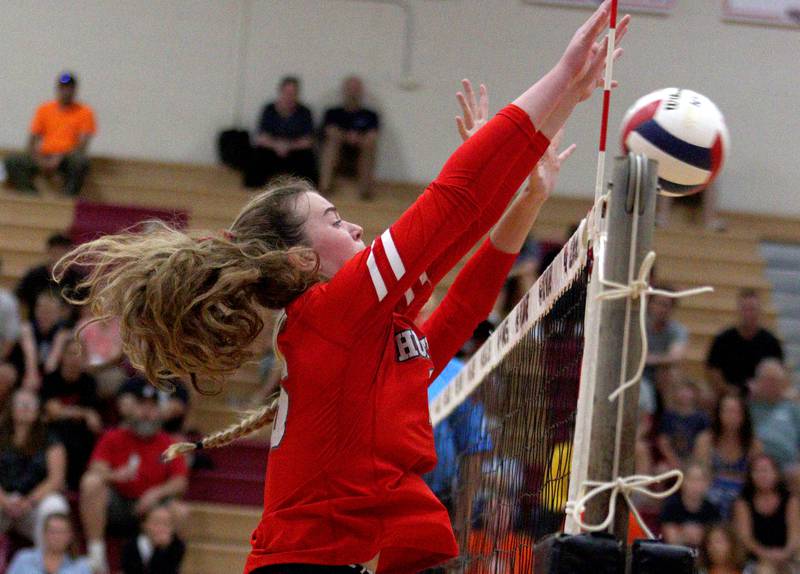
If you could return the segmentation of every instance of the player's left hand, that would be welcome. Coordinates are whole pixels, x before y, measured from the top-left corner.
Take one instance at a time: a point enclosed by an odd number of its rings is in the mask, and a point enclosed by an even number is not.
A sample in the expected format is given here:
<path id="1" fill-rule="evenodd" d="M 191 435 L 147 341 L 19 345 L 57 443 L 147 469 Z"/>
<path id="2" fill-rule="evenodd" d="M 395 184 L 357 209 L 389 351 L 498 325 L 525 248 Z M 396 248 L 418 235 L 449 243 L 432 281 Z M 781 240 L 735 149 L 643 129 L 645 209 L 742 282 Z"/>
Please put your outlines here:
<path id="1" fill-rule="evenodd" d="M 578 95 L 579 101 L 584 101 L 590 97 L 594 89 L 604 86 L 604 74 L 608 49 L 608 36 L 599 41 L 593 43 L 585 72 L 580 77 L 576 82 L 573 88 Z M 630 15 L 625 15 L 618 23 L 616 28 L 615 45 L 613 56 L 614 61 L 622 55 L 623 51 L 619 46 L 627 31 L 631 19 Z M 617 87 L 618 83 L 612 80 L 612 88 Z"/>
<path id="2" fill-rule="evenodd" d="M 488 122 L 489 117 L 489 103 L 487 90 L 484 84 L 481 84 L 479 90 L 479 99 L 477 100 L 470 80 L 464 79 L 462 82 L 464 92 L 457 92 L 456 97 L 459 104 L 462 109 L 463 116 L 456 116 L 456 122 L 459 133 L 463 141 L 466 141 Z"/>
<path id="3" fill-rule="evenodd" d="M 576 148 L 576 144 L 572 144 L 562 151 L 558 152 L 564 132 L 563 128 L 554 136 L 548 149 L 534 168 L 530 175 L 528 185 L 523 193 L 529 195 L 531 200 L 537 201 L 542 203 L 547 200 L 555 187 L 563 162 L 570 157 Z"/>

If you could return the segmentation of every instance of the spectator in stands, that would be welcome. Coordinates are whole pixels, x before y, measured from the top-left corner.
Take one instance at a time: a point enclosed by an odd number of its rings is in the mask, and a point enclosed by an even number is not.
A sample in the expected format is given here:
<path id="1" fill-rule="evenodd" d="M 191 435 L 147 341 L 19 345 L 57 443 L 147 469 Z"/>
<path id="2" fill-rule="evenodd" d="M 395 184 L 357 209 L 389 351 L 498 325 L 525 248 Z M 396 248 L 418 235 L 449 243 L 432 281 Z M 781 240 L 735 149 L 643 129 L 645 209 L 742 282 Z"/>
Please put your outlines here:
<path id="1" fill-rule="evenodd" d="M 699 565 L 701 574 L 752 574 L 752 569 L 746 567 L 747 561 L 746 553 L 736 533 L 729 525 L 717 524 L 707 529 L 701 546 L 699 550 Z"/>
<path id="2" fill-rule="evenodd" d="M 0 364 L 8 359 L 12 350 L 18 341 L 21 329 L 21 320 L 18 300 L 11 292 L 4 288 L 0 287 Z M 0 271 L 2 268 L 2 260 L 0 260 Z"/>
<path id="3" fill-rule="evenodd" d="M 756 377 L 751 386 L 750 411 L 756 436 L 763 444 L 764 452 L 777 462 L 794 492 L 800 492 L 800 406 L 786 396 L 790 388 L 789 378 L 785 367 L 776 359 L 764 359 L 757 368 Z"/>
<path id="4" fill-rule="evenodd" d="M 274 176 L 285 174 L 306 178 L 314 182 L 317 180 L 316 160 L 313 149 L 314 143 L 314 126 L 311 110 L 299 102 L 300 88 L 300 79 L 291 75 L 281 79 L 278 90 L 278 98 L 264 107 L 262 113 L 250 158 L 245 171 L 244 186 L 254 188 L 261 187 Z"/>
<path id="5" fill-rule="evenodd" d="M 5 411 L 0 422 L 0 534 L 12 529 L 40 545 L 42 540 L 42 529 L 46 516 L 54 512 L 68 512 L 67 502 L 59 492 L 63 489 L 66 466 L 66 453 L 63 445 L 50 436 L 42 419 L 38 396 L 27 390 L 21 389 L 14 392 L 11 408 Z"/>
<path id="6" fill-rule="evenodd" d="M 342 102 L 341 106 L 328 109 L 325 114 L 322 127 L 323 137 L 320 171 L 320 192 L 328 196 L 333 190 L 334 175 L 345 158 L 355 162 L 359 194 L 362 199 L 372 198 L 374 173 L 379 129 L 379 116 L 373 111 L 363 106 L 364 89 L 362 80 L 356 76 L 350 76 L 344 80 L 341 88 Z"/>
<path id="7" fill-rule="evenodd" d="M 512 574 L 527 574 L 534 571 L 533 540 L 526 534 L 515 530 L 515 509 L 519 507 L 519 502 L 501 492 L 490 492 L 482 502 L 483 508 L 477 525 L 470 529 L 467 547 L 469 559 L 465 574 L 491 574 L 495 573 Z"/>
<path id="8" fill-rule="evenodd" d="M 800 547 L 800 503 L 797 497 L 791 494 L 784 483 L 778 466 L 768 455 L 760 455 L 753 460 L 748 475 L 748 479 L 741 496 L 734 504 L 734 525 L 745 548 L 756 561 L 770 572 L 797 572 L 791 568 L 795 554 Z"/>
<path id="9" fill-rule="evenodd" d="M 660 516 L 663 538 L 669 544 L 687 545 L 698 548 L 702 542 L 705 528 L 721 521 L 718 509 L 707 499 L 708 490 L 710 485 L 710 477 L 707 468 L 697 463 L 689 463 L 684 469 L 684 480 L 679 492 L 668 498 L 664 505 Z"/>
<path id="10" fill-rule="evenodd" d="M 185 545 L 176 532 L 173 515 L 164 505 L 159 505 L 149 510 L 145 517 L 142 526 L 142 532 L 128 542 L 123 549 L 122 556 L 122 568 L 123 574 L 178 574 L 185 551 Z"/>
<path id="11" fill-rule="evenodd" d="M 745 289 L 740 292 L 738 299 L 739 319 L 737 325 L 722 332 L 714 338 L 707 360 L 707 369 L 708 377 L 720 395 L 727 384 L 742 392 L 747 392 L 746 384 L 753 377 L 757 365 L 765 358 L 772 357 L 783 361 L 784 355 L 780 342 L 773 334 L 762 326 L 761 304 L 757 293 L 751 289 Z"/>
<path id="12" fill-rule="evenodd" d="M 71 338 L 65 347 L 61 363 L 58 369 L 44 377 L 41 394 L 45 414 L 51 429 L 65 446 L 68 458 L 67 473 L 67 484 L 69 489 L 78 490 L 81 477 L 85 471 L 97 437 L 103 431 L 103 424 L 98 410 L 99 402 L 94 379 L 83 370 L 83 358 L 81 345 Z"/>
<path id="13" fill-rule="evenodd" d="M 59 259 L 68 253 L 74 246 L 73 242 L 63 234 L 58 233 L 48 237 L 46 249 L 46 262 L 29 270 L 23 277 L 15 289 L 15 294 L 27 312 L 29 320 L 34 314 L 34 308 L 39 294 L 45 291 L 61 292 L 65 290 L 68 292 L 80 282 L 81 276 L 75 269 L 68 269 L 60 284 L 56 283 L 52 277 L 53 268 Z"/>
<path id="14" fill-rule="evenodd" d="M 666 464 L 670 468 L 679 468 L 684 466 L 691 456 L 698 436 L 709 427 L 709 422 L 705 413 L 697 407 L 697 389 L 694 383 L 686 379 L 679 379 L 673 401 L 665 410 L 661 418 L 657 440 L 657 444 Z"/>
<path id="15" fill-rule="evenodd" d="M 187 487 L 187 466 L 182 456 L 163 464 L 161 454 L 174 441 L 162 431 L 156 389 L 151 386 L 141 386 L 127 425 L 107 432 L 97 444 L 92 454 L 89 468 L 81 481 L 80 507 L 89 556 L 95 572 L 108 572 L 104 536 L 107 530 L 116 534 L 133 535 L 138 527 L 140 518 L 157 505 L 164 504 L 170 510 L 179 528 L 187 513 L 186 507 L 178 499 Z"/>
<path id="16" fill-rule="evenodd" d="M 87 559 L 77 557 L 76 546 L 72 525 L 69 515 L 58 512 L 49 514 L 44 522 L 42 545 L 33 548 L 20 550 L 15 556 L 6 574 L 91 574 L 91 569 Z"/>
<path id="17" fill-rule="evenodd" d="M 688 342 L 688 330 L 672 317 L 677 300 L 667 297 L 655 295 L 649 298 L 647 310 L 647 330 L 648 352 L 644 376 L 653 382 L 656 368 L 676 366 L 685 358 Z M 673 289 L 669 286 L 661 286 L 658 288 L 669 291 Z"/>
<path id="18" fill-rule="evenodd" d="M 89 167 L 87 152 L 90 140 L 96 132 L 94 113 L 90 107 L 75 100 L 78 82 L 74 74 L 64 72 L 58 76 L 56 84 L 56 99 L 42 104 L 37 110 L 30 127 L 30 136 L 26 152 L 7 157 L 5 161 L 7 176 L 11 185 L 21 191 L 35 193 L 34 177 L 39 173 L 50 176 L 60 171 L 64 178 L 64 193 L 73 197 L 79 194 Z"/>
<path id="19" fill-rule="evenodd" d="M 82 317 L 76 328 L 79 340 L 84 349 L 85 368 L 96 379 L 98 396 L 102 399 L 116 397 L 127 376 L 123 366 L 123 357 L 119 318 L 114 317 L 92 322 L 91 311 L 89 307 L 81 307 L 81 313 Z"/>
<path id="20" fill-rule="evenodd" d="M 158 408 L 158 415 L 161 425 L 161 429 L 176 440 L 183 440 L 183 427 L 189 408 L 189 394 L 185 385 L 180 380 L 171 380 L 170 384 L 174 387 L 172 391 L 157 389 L 149 385 L 143 377 L 137 375 L 130 378 L 120 389 L 118 396 L 118 411 L 124 420 L 130 420 L 135 414 L 138 401 L 142 394 L 153 392 Z"/>
<path id="21" fill-rule="evenodd" d="M 19 345 L 12 354 L 12 361 L 23 374 L 22 382 L 24 387 L 39 391 L 41 384 L 42 376 L 56 370 L 60 361 L 60 356 L 66 341 L 71 335 L 71 330 L 66 327 L 66 316 L 68 312 L 62 299 L 55 292 L 42 291 L 37 298 L 32 321 L 23 323 Z"/>
<path id="22" fill-rule="evenodd" d="M 712 482 L 708 495 L 709 500 L 719 509 L 723 517 L 727 518 L 730 514 L 733 502 L 738 498 L 745 483 L 747 475 L 748 462 L 763 450 L 760 441 L 755 437 L 748 408 L 741 396 L 734 392 L 729 392 L 720 399 L 715 410 L 711 428 L 701 433 L 696 440 L 694 451 L 694 459 L 711 469 Z"/>

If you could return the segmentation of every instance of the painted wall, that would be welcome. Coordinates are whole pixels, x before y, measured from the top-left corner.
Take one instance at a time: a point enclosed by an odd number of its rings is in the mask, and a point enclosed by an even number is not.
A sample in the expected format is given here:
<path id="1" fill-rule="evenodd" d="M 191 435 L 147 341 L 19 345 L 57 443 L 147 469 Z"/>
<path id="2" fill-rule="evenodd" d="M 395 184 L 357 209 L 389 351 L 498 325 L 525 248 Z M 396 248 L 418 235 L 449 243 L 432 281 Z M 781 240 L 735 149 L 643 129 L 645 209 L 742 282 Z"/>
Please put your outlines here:
<path id="1" fill-rule="evenodd" d="M 495 110 L 552 66 L 587 11 L 527 5 L 518 0 L 407 0 L 415 19 L 412 67 L 418 90 L 401 89 L 405 15 L 396 5 L 358 0 L 189 0 L 109 2 L 82 0 L 72 2 L 7 0 L 0 25 L 0 57 L 2 61 L 0 147 L 21 146 L 35 104 L 51 95 L 54 77 L 61 68 L 73 69 L 82 77 L 81 96 L 96 108 L 101 128 L 93 150 L 108 155 L 194 162 L 214 162 L 215 133 L 233 123 L 240 109 L 243 123 L 253 126 L 264 101 L 272 97 L 280 75 L 296 72 L 304 79 L 304 97 L 319 118 L 324 107 L 334 102 L 340 78 L 354 72 L 364 76 L 372 104 L 382 112 L 385 127 L 378 174 L 385 179 L 423 181 L 432 178 L 458 141 L 452 120 L 457 111 L 453 95 L 462 76 L 489 84 Z M 732 137 L 732 152 L 720 183 L 720 202 L 725 209 L 800 215 L 800 160 L 799 120 L 800 34 L 797 30 L 721 23 L 719 1 L 682 0 L 669 17 L 638 15 L 626 40 L 626 53 L 616 75 L 622 85 L 612 100 L 612 124 L 616 127 L 627 106 L 643 93 L 673 85 L 695 89 L 711 97 L 726 114 Z M 574 113 L 567 138 L 580 146 L 563 173 L 561 193 L 589 196 L 593 188 L 600 105 L 598 97 Z"/>

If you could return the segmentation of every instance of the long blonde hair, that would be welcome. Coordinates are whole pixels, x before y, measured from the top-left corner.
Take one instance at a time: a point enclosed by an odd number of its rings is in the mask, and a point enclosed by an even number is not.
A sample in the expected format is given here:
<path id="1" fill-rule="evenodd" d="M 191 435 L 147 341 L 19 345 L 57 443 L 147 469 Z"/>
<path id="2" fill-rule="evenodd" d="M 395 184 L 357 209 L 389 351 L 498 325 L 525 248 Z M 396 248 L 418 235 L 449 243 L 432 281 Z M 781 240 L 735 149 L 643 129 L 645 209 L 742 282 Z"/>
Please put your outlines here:
<path id="1" fill-rule="evenodd" d="M 152 224 L 148 233 L 129 232 L 108 236 L 80 245 L 56 264 L 53 277 L 60 281 L 69 267 L 75 266 L 87 272 L 85 278 L 68 297 L 71 303 L 89 306 L 96 321 L 118 316 L 121 321 L 122 348 L 132 365 L 143 372 L 152 385 L 171 388 L 170 379 L 189 378 L 200 393 L 210 394 L 198 386 L 198 380 L 211 381 L 219 393 L 227 377 L 254 357 L 250 347 L 264 326 L 259 309 L 282 309 L 320 279 L 318 257 L 308 244 L 302 229 L 305 221 L 296 208 L 298 199 L 315 188 L 303 179 L 285 178 L 275 181 L 266 191 L 253 198 L 241 211 L 229 229 L 220 234 L 193 236 L 157 221 Z M 277 401 L 272 401 L 237 424 L 195 443 L 175 444 L 164 456 L 171 457 L 195 448 L 218 447 L 261 428 L 273 420 Z M 315 265 L 299 266 L 292 263 L 292 256 L 315 261 Z"/>

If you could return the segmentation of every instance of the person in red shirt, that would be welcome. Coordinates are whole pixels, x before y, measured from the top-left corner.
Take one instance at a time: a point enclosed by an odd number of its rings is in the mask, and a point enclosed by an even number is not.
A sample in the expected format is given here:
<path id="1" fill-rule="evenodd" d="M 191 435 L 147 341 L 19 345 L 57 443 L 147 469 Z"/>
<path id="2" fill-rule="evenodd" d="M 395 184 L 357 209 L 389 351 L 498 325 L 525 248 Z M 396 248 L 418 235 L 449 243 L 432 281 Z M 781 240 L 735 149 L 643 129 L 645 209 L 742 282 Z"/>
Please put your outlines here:
<path id="1" fill-rule="evenodd" d="M 174 442 L 169 435 L 161 430 L 157 390 L 144 382 L 136 391 L 137 400 L 128 425 L 107 431 L 98 442 L 91 456 L 89 468 L 82 478 L 80 486 L 80 511 L 87 542 L 89 557 L 96 573 L 108 572 L 103 539 L 107 529 L 117 534 L 131 535 L 135 532 L 140 518 L 157 505 L 165 504 L 179 525 L 188 513 L 187 508 L 177 500 L 186 489 L 188 471 L 186 463 L 181 457 L 165 463 L 160 454 Z"/>
<path id="2" fill-rule="evenodd" d="M 74 74 L 65 71 L 57 77 L 56 90 L 56 99 L 43 104 L 37 109 L 30 127 L 30 136 L 26 152 L 6 157 L 5 163 L 8 180 L 12 187 L 24 192 L 36 192 L 34 177 L 39 173 L 49 177 L 59 171 L 64 176 L 64 193 L 71 196 L 78 195 L 89 167 L 89 162 L 86 154 L 91 137 L 97 132 L 93 110 L 88 106 L 75 100 L 78 82 Z"/>
<path id="3" fill-rule="evenodd" d="M 174 445 L 166 453 L 167 458 L 191 449 L 217 447 L 273 422 L 262 519 L 251 538 L 252 550 L 244 570 L 250 574 L 375 570 L 387 574 L 416 571 L 442 563 L 459 553 L 447 512 L 420 477 L 436 464 L 426 388 L 487 314 L 542 202 L 540 194 L 523 193 L 465 266 L 441 304 L 423 325 L 416 324 L 416 313 L 435 285 L 499 219 L 516 191 L 572 111 L 599 84 L 606 55 L 606 45 L 594 41 L 608 21 L 610 5 L 606 1 L 574 36 L 557 66 L 473 134 L 465 120 L 463 128 L 468 137 L 417 201 L 368 247 L 362 242 L 362 227 L 342 219 L 334 206 L 306 182 L 291 179 L 278 182 L 247 204 L 229 229 L 218 236 L 193 237 L 167 227 L 147 235 L 106 236 L 77 248 L 65 263 L 88 266 L 86 299 L 100 315 L 121 315 L 123 340 L 130 359 L 151 381 L 186 376 L 202 389 L 221 381 L 252 356 L 250 346 L 263 327 L 263 309 L 284 310 L 275 330 L 284 368 L 279 399 L 237 425 L 193 444 Z M 628 23 L 627 17 L 620 22 L 620 37 Z"/>

